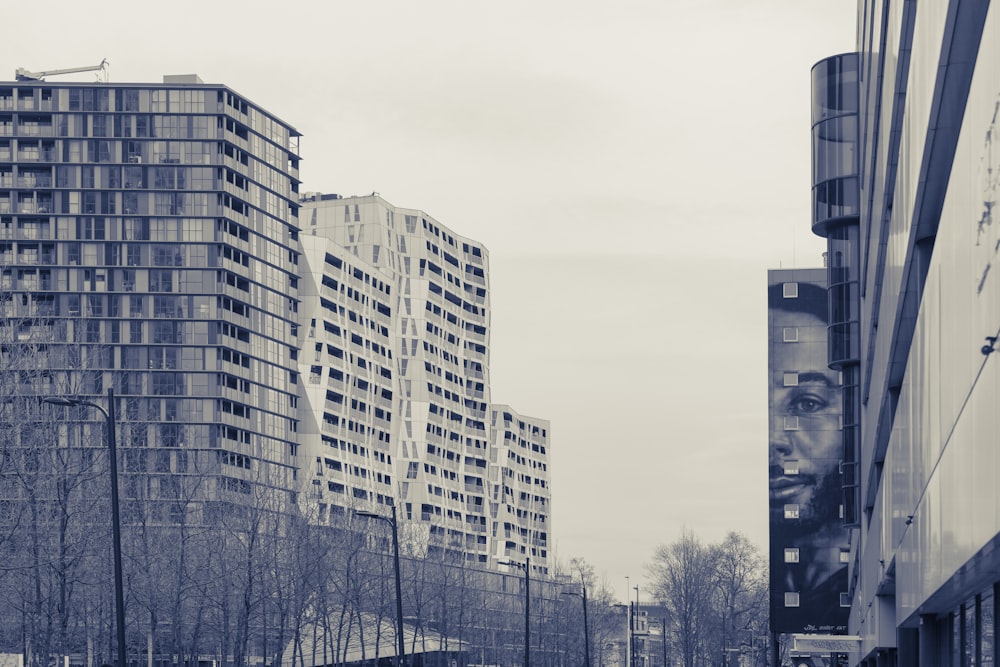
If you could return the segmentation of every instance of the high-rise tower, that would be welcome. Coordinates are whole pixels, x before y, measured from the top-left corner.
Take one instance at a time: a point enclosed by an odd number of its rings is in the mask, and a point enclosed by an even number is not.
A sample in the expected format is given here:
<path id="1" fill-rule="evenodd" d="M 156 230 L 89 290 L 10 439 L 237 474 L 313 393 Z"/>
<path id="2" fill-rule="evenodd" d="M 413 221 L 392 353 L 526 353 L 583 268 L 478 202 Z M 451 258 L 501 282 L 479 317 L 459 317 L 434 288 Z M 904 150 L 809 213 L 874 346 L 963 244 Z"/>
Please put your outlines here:
<path id="1" fill-rule="evenodd" d="M 264 488 L 291 489 L 296 447 L 296 367 L 298 243 L 298 132 L 226 86 L 204 84 L 195 76 L 165 77 L 163 84 L 81 84 L 35 80 L 0 84 L 0 265 L 5 343 L 33 344 L 35 374 L 22 376 L 26 386 L 7 390 L 40 395 L 68 394 L 98 402 L 113 388 L 127 473 L 125 498 L 239 501 Z M 196 513 L 204 506 L 197 502 L 173 503 L 172 512 Z M 99 434 L 97 422 L 83 425 Z"/>
<path id="2" fill-rule="evenodd" d="M 516 425 L 509 407 L 493 433 L 489 376 L 489 328 L 490 318 L 488 254 L 482 244 L 458 235 L 421 211 L 394 207 L 377 195 L 343 198 L 336 195 L 311 195 L 303 200 L 303 240 L 325 239 L 331 253 L 346 252 L 345 260 L 386 288 L 377 294 L 360 285 L 355 287 L 373 300 L 345 304 L 378 332 L 385 321 L 380 313 L 370 312 L 376 302 L 390 309 L 390 331 L 378 344 L 394 346 L 391 353 L 373 361 L 381 372 L 394 372 L 391 420 L 382 431 L 394 434 L 392 484 L 378 492 L 396 497 L 412 544 L 426 544 L 428 550 L 461 553 L 470 562 L 483 563 L 532 557 L 532 569 L 547 568 L 547 422 L 518 417 Z M 316 310 L 316 331 L 322 320 L 332 321 L 332 308 Z M 370 452 L 383 447 L 378 441 L 368 440 Z M 341 500 L 352 504 L 364 499 L 362 494 Z M 326 287 L 345 295 L 342 283 Z M 372 351 L 357 349 L 352 353 L 359 359 Z M 497 460 L 501 449 L 513 459 Z M 366 499 L 380 502 L 378 495 Z"/>

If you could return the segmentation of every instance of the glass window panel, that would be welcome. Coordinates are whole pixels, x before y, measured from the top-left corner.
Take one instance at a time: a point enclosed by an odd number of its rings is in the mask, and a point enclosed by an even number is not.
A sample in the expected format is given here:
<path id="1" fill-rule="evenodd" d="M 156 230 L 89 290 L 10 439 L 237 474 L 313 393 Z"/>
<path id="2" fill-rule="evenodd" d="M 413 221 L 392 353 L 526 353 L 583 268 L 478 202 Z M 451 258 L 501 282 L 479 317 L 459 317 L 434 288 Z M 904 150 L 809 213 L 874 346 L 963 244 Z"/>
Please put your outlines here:
<path id="1" fill-rule="evenodd" d="M 994 615 L 994 598 L 992 590 L 988 590 L 982 596 L 980 604 L 980 638 L 979 642 L 980 650 L 980 664 L 986 667 L 991 667 L 995 664 Z"/>

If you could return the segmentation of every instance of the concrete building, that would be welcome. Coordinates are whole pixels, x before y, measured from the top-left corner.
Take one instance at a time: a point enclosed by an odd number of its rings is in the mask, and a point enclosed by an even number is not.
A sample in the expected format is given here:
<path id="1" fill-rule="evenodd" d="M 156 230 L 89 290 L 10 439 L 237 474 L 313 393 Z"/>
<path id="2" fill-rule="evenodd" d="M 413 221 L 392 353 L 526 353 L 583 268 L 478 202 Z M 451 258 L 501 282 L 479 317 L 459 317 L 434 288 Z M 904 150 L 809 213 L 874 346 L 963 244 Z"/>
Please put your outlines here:
<path id="1" fill-rule="evenodd" d="M 303 246 L 313 278 L 306 281 L 319 300 L 303 296 L 310 318 L 303 318 L 305 358 L 299 360 L 301 369 L 318 364 L 305 386 L 313 414 L 308 420 L 309 438 L 324 430 L 315 458 L 319 476 L 321 459 L 330 458 L 329 441 L 338 438 L 327 425 L 312 427 L 327 419 L 317 410 L 322 398 L 330 409 L 330 380 L 322 377 L 324 361 L 319 336 L 341 336 L 349 319 L 357 317 L 358 339 L 349 354 L 377 370 L 378 405 L 360 396 L 370 409 L 391 413 L 374 432 L 354 433 L 354 438 L 368 439 L 366 450 L 391 459 L 391 466 L 380 458 L 376 478 L 367 480 L 368 496 L 360 491 L 322 503 L 320 513 L 370 502 L 383 504 L 397 497 L 409 544 L 462 555 L 470 563 L 488 564 L 529 559 L 532 572 L 546 574 L 549 566 L 548 422 L 521 416 L 507 406 L 491 406 L 489 375 L 489 290 L 488 253 L 481 243 L 461 237 L 422 211 L 396 207 L 375 194 L 361 197 L 313 193 L 303 198 Z M 352 288 L 332 262 L 351 266 L 356 284 Z M 376 385 L 365 380 L 366 392 Z M 322 386 L 311 390 L 313 379 Z M 361 414 L 352 421 L 363 424 Z"/>
<path id="2" fill-rule="evenodd" d="M 822 269 L 782 269 L 768 271 L 769 505 L 770 622 L 773 633 L 845 633 L 847 621 L 846 596 L 848 588 L 846 557 L 849 550 L 849 532 L 843 523 L 841 483 L 843 423 L 841 404 L 843 374 L 828 366 L 827 272 Z"/>
<path id="3" fill-rule="evenodd" d="M 551 497 L 548 465 L 549 425 L 547 421 L 523 416 L 513 411 L 509 406 L 493 405 L 491 409 L 491 446 L 487 469 L 488 511 L 492 556 L 501 561 L 531 559 L 533 569 L 544 575 L 549 573 L 549 518 L 551 514 Z"/>
<path id="4" fill-rule="evenodd" d="M 37 370 L 23 394 L 100 396 L 114 390 L 127 471 L 146 474 L 127 476 L 125 498 L 163 499 L 173 520 L 181 510 L 194 522 L 217 501 L 240 503 L 263 488 L 279 491 L 272 500 L 280 505 L 294 499 L 297 437 L 298 234 L 298 134 L 294 128 L 225 86 L 204 84 L 195 76 L 166 77 L 163 84 L 80 84 L 27 79 L 0 84 L 0 282 L 5 298 L 0 307 L 7 342 L 32 345 Z M 100 423 L 87 421 L 82 427 L 100 437 Z"/>
<path id="5" fill-rule="evenodd" d="M 299 328 L 300 423 L 298 437 L 303 461 L 313 465 L 302 473 L 302 507 L 319 523 L 337 522 L 350 507 L 366 508 L 370 505 L 391 506 L 395 497 L 393 459 L 393 446 L 397 442 L 399 420 L 394 419 L 396 329 L 391 316 L 395 285 L 379 270 L 324 237 L 303 235 L 301 241 L 300 315 L 302 324 Z"/>
<path id="6" fill-rule="evenodd" d="M 865 665 L 996 665 L 996 618 L 1000 575 L 1000 459 L 996 452 L 1000 374 L 995 344 L 1000 331 L 1000 275 L 997 270 L 1000 229 L 992 213 L 1000 191 L 998 137 L 1000 113 L 1000 9 L 988 3 L 924 2 L 858 2 L 857 54 L 836 55 L 813 68 L 813 230 L 829 239 L 830 363 L 844 374 L 843 478 L 845 521 L 852 529 L 849 557 L 849 635 L 861 638 L 850 663 Z"/>

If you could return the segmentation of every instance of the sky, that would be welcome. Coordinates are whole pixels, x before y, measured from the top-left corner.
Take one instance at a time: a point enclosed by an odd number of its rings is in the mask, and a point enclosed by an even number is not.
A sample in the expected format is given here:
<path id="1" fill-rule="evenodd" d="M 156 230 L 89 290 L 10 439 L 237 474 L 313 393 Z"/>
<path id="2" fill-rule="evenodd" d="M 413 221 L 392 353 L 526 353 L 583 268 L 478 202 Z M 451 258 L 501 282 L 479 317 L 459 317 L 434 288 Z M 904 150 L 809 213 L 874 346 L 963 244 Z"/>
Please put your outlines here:
<path id="1" fill-rule="evenodd" d="M 845 0 L 550 0 L 491 2 L 476 0 L 359 0 L 136 3 L 132 0 L 106 0 L 98 5 L 63 0 L 41 11 L 24 3 L 7 10 L 9 29 L 0 45 L 0 78 L 12 79 L 18 66 L 34 71 L 96 64 L 106 57 L 110 82 L 160 82 L 165 74 L 198 74 L 206 83 L 224 83 L 301 131 L 301 190 L 359 196 L 376 192 L 393 205 L 422 210 L 457 234 L 484 243 L 490 252 L 492 399 L 526 415 L 550 420 L 551 539 L 557 559 L 584 558 L 619 599 L 649 590 L 647 567 L 657 549 L 689 531 L 705 542 L 718 542 L 732 529 L 767 548 L 767 474 L 766 269 L 822 266 L 823 241 L 810 233 L 810 68 L 825 57 L 854 49 L 856 2 Z M 92 72 L 50 79 L 94 81 Z"/>

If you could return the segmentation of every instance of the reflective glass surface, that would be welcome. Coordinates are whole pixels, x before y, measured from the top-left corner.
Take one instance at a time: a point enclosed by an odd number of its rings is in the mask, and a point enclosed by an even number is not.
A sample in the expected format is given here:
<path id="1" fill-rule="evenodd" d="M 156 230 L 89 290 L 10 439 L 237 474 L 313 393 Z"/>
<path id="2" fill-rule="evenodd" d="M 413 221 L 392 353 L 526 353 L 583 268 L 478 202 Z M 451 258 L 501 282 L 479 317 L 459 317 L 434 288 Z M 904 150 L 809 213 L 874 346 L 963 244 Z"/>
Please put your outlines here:
<path id="1" fill-rule="evenodd" d="M 1000 122 L 996 112 L 1000 105 L 1000 14 L 991 10 L 983 39 L 923 292 L 887 455 L 885 545 L 896 552 L 899 617 L 904 618 L 943 586 L 956 583 L 952 578 L 960 568 L 970 568 L 970 558 L 1000 531 L 1000 492 L 996 481 L 1000 476 L 996 439 L 1000 429 L 1000 357 L 983 345 L 1000 330 L 1000 220 L 994 222 L 991 203 L 1000 199 L 1000 152 L 994 146 Z M 914 253 L 906 226 L 911 219 L 895 210 L 889 233 L 885 290 L 901 279 L 904 258 Z M 911 88 L 916 110 L 932 91 L 930 55 L 914 52 L 914 66 L 927 78 Z M 922 141 L 926 126 L 904 137 L 906 152 L 914 150 Z M 925 31 L 941 26 L 936 10 L 928 10 Z M 933 39 L 922 33 L 914 43 L 932 51 Z M 914 184 L 901 168 L 900 181 L 906 193 Z M 894 297 L 883 303 L 883 313 L 899 305 Z M 909 153 L 907 170 L 912 174 L 918 161 Z M 905 211 L 907 199 L 897 190 L 897 200 Z M 975 577 L 975 570 L 962 576 Z"/>

